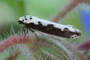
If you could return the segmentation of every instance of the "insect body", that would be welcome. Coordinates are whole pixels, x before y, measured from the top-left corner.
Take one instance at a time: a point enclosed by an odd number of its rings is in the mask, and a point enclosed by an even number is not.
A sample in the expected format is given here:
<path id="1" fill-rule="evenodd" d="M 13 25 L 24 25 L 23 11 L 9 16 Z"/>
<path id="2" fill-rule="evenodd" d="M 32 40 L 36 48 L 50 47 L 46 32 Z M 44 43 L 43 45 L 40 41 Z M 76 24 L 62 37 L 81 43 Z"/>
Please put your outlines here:
<path id="1" fill-rule="evenodd" d="M 71 25 L 64 25 L 53 22 L 42 19 L 39 18 L 34 16 L 29 15 L 25 15 L 27 16 L 20 17 L 18 22 L 21 24 L 24 24 L 25 26 L 25 27 L 34 29 L 35 30 L 36 30 L 49 34 L 61 37 L 67 38 L 71 38 L 75 39 L 79 37 L 80 35 L 81 37 L 81 34 L 79 30 L 75 28 Z"/>

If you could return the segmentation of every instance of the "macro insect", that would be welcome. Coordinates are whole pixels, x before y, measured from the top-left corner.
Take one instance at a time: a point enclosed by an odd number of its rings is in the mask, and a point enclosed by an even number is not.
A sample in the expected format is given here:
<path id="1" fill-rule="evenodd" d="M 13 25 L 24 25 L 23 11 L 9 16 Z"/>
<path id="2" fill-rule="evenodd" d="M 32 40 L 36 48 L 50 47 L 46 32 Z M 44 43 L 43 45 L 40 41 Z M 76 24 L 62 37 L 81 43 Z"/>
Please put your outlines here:
<path id="1" fill-rule="evenodd" d="M 20 24 L 26 25 L 23 27 L 26 28 L 32 31 L 32 32 L 35 32 L 33 30 L 37 30 L 37 31 L 43 32 L 43 33 L 51 34 L 51 35 L 59 36 L 59 37 L 64 37 L 64 38 L 72 38 L 72 39 L 75 39 L 81 36 L 81 32 L 79 31 L 79 29 L 76 28 L 71 25 L 63 25 L 63 24 L 59 24 L 59 23 L 52 22 L 44 19 L 38 18 L 39 17 L 31 16 L 31 15 L 26 15 L 19 18 L 19 21 L 18 21 Z M 33 29 L 33 30 L 32 29 Z"/>

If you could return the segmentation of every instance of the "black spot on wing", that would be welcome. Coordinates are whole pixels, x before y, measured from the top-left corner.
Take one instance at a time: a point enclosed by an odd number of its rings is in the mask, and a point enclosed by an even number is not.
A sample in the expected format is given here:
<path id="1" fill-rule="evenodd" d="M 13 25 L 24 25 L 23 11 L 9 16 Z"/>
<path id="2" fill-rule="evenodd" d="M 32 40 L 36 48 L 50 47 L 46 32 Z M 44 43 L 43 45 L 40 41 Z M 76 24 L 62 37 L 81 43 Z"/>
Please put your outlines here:
<path id="1" fill-rule="evenodd" d="M 27 20 L 26 16 L 25 19 L 26 20 Z"/>
<path id="2" fill-rule="evenodd" d="M 42 25 L 42 24 L 39 20 L 38 25 Z"/>
<path id="3" fill-rule="evenodd" d="M 30 17 L 30 21 L 32 18 L 33 17 Z"/>
<path id="4" fill-rule="evenodd" d="M 69 31 L 69 29 L 68 28 L 64 28 L 64 31 Z"/>

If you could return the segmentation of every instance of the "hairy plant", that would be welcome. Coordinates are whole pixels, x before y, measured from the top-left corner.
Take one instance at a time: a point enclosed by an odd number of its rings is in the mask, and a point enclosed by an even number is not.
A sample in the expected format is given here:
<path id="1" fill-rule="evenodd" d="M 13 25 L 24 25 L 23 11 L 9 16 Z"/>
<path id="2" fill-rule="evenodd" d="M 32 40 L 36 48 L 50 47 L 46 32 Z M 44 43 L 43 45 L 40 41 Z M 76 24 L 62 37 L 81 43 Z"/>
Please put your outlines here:
<path id="1" fill-rule="evenodd" d="M 68 39 L 64 39 L 57 37 L 56 38 L 56 39 L 52 37 L 49 35 L 43 33 L 39 34 L 41 33 L 36 32 L 34 32 L 38 34 L 37 35 L 39 38 L 39 42 L 37 39 L 33 34 L 29 32 L 30 33 L 26 34 L 26 36 L 21 32 L 23 31 L 19 31 L 19 33 L 15 33 L 13 29 L 12 28 L 11 33 L 10 35 L 6 34 L 7 38 L 3 39 L 2 40 L 0 43 L 0 53 L 3 53 L 5 51 L 8 53 L 8 57 L 4 59 L 9 60 L 14 60 L 19 58 L 17 57 L 23 56 L 28 60 L 88 60 L 88 56 L 87 58 L 84 53 L 79 50 L 78 48 L 82 48 L 82 46 L 77 48 L 76 47 L 76 45 L 75 45 L 69 41 L 66 40 Z M 84 3 L 88 2 L 86 1 L 90 2 L 89 0 L 85 1 L 87 0 L 71 0 L 70 3 L 65 6 L 61 11 L 56 14 L 56 15 L 52 20 L 52 21 L 57 22 L 60 20 L 65 17 L 65 15 L 69 13 L 69 11 L 70 11 L 78 5 L 78 3 L 86 2 Z M 43 36 L 41 36 L 41 34 L 45 35 Z"/>

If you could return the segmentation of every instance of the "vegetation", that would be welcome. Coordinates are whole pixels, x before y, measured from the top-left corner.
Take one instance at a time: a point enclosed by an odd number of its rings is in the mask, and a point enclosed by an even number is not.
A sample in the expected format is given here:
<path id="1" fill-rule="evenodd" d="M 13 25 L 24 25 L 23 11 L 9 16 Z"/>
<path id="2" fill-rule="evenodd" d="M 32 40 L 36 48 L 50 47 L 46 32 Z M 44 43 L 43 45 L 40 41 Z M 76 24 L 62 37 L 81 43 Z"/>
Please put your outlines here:
<path id="1" fill-rule="evenodd" d="M 0 39 L 1 37 L 0 42 L 0 60 L 88 60 L 90 56 L 89 51 L 90 46 L 89 44 L 90 42 L 84 42 L 85 39 L 86 41 L 86 35 L 80 19 L 80 13 L 79 15 L 80 9 L 79 7 L 85 7 L 81 5 L 83 5 L 87 6 L 87 4 L 90 4 L 90 1 L 88 0 L 67 0 L 69 1 L 63 0 L 0 0 L 0 36 L 1 34 Z M 23 16 L 24 15 L 32 15 L 48 20 L 59 23 L 60 22 L 62 24 L 73 25 L 82 31 L 82 36 L 78 39 L 72 40 L 54 36 L 56 38 L 54 38 L 49 35 L 43 33 L 37 32 L 36 32 L 40 40 L 41 41 L 37 41 L 36 36 L 32 33 L 29 30 L 29 32 L 24 39 L 23 37 L 25 36 L 22 30 L 22 25 L 19 25 L 18 21 L 19 17 Z M 44 35 L 42 37 L 41 33 L 42 34 Z M 90 8 L 89 6 L 88 8 Z M 83 3 L 85 4 L 82 4 Z M 82 44 L 83 43 L 85 44 Z"/>

